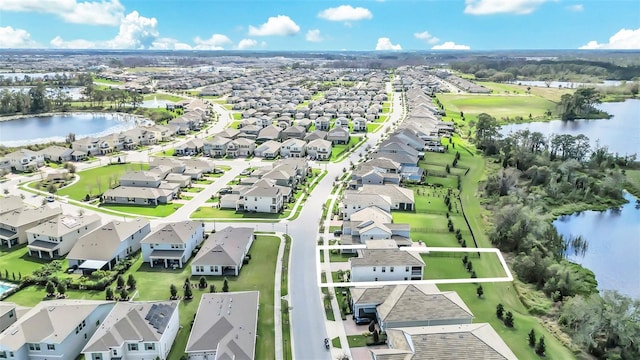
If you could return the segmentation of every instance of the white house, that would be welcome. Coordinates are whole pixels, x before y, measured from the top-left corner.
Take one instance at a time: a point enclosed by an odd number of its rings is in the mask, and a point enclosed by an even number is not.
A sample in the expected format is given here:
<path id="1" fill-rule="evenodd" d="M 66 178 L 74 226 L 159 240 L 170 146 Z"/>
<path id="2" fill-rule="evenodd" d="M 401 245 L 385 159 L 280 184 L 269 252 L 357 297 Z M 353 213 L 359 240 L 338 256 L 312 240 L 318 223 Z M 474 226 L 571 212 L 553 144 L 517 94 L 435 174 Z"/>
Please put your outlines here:
<path id="1" fill-rule="evenodd" d="M 89 339 L 96 331 L 114 305 L 115 302 L 86 300 L 64 300 L 42 301 L 26 313 L 20 316 L 17 321 L 0 334 L 0 358 L 23 360 L 74 359 L 79 355 Z"/>
<path id="2" fill-rule="evenodd" d="M 33 171 L 40 167 L 44 165 L 45 161 L 44 155 L 38 151 L 33 151 L 26 149 L 22 149 L 8 154 L 3 157 L 8 160 L 9 160 L 10 166 L 14 169 L 18 171 Z"/>
<path id="3" fill-rule="evenodd" d="M 227 227 L 222 230 L 218 231 L 210 236 L 203 244 L 191 263 L 192 275 L 238 275 L 255 237 L 253 228 L 243 227 Z"/>
<path id="4" fill-rule="evenodd" d="M 75 244 L 78 238 L 91 231 L 101 225 L 101 217 L 96 214 L 85 214 L 82 216 L 59 215 L 26 231 L 28 244 L 29 255 L 41 258 L 45 255 L 50 259 L 59 257 L 68 253 Z"/>
<path id="5" fill-rule="evenodd" d="M 281 211 L 283 206 L 283 195 L 281 189 L 276 186 L 271 187 L 255 186 L 250 189 L 240 197 L 236 204 L 236 211 L 245 211 L 269 213 L 277 213 Z"/>
<path id="6" fill-rule="evenodd" d="M 70 267 L 76 267 L 86 272 L 90 272 L 101 269 L 107 269 L 111 270 L 119 261 L 136 252 L 141 247 L 140 242 L 150 231 L 150 224 L 148 220 L 139 218 L 128 222 L 122 221 L 112 221 L 79 238 L 67 256 Z"/>
<path id="7" fill-rule="evenodd" d="M 197 221 L 183 221 L 181 222 L 163 224 L 158 227 L 141 241 L 141 248 L 143 261 L 148 263 L 152 267 L 156 265 L 167 267 L 175 264 L 181 269 L 191 256 L 195 247 L 203 241 L 204 237 L 204 223 Z"/>
<path id="8" fill-rule="evenodd" d="M 292 157 L 296 157 L 300 158 L 305 156 L 306 152 L 306 142 L 300 139 L 295 138 L 291 138 L 283 142 L 280 150 L 280 154 L 282 158 Z"/>
<path id="9" fill-rule="evenodd" d="M 379 281 L 421 280 L 422 278 L 425 264 L 420 255 L 416 252 L 400 250 L 394 241 L 390 240 L 376 240 L 366 242 L 367 248 L 363 249 L 357 251 L 358 256 L 349 259 L 351 270 L 351 281 L 356 282 Z"/>
<path id="10" fill-rule="evenodd" d="M 49 220 L 57 216 L 62 213 L 61 208 L 51 208 L 47 206 L 42 206 L 38 208 L 19 207 L 12 210 L 0 213 L 0 245 L 11 247 L 18 244 L 23 244 L 28 242 L 26 231 L 31 228 Z"/>
<path id="11" fill-rule="evenodd" d="M 157 359 L 166 360 L 168 356 L 180 326 L 179 321 L 179 307 L 177 301 L 166 301 L 164 302 L 118 302 L 97 329 L 82 351 L 86 360 L 134 360 Z"/>
<path id="12" fill-rule="evenodd" d="M 206 293 L 202 295 L 186 346 L 185 351 L 191 360 L 203 360 L 230 359 L 255 360 L 255 348 L 257 337 L 257 325 L 259 306 L 259 291 L 248 291 L 246 292 L 212 293 Z"/>
<path id="13" fill-rule="evenodd" d="M 391 213 L 391 201 L 389 197 L 371 192 L 364 193 L 356 191 L 348 190 L 344 192 L 342 202 L 342 215 L 344 220 L 349 220 L 352 214 L 368 207 L 374 206 L 387 213 Z"/>
<path id="14" fill-rule="evenodd" d="M 244 138 L 238 138 L 231 141 L 227 146 L 227 151 L 226 155 L 229 157 L 245 157 L 253 155 L 256 147 L 255 141 L 250 139 Z"/>
<path id="15" fill-rule="evenodd" d="M 317 138 L 308 142 L 307 147 L 307 152 L 310 157 L 314 159 L 323 160 L 330 159 L 332 151 L 332 142 L 319 138 Z"/>

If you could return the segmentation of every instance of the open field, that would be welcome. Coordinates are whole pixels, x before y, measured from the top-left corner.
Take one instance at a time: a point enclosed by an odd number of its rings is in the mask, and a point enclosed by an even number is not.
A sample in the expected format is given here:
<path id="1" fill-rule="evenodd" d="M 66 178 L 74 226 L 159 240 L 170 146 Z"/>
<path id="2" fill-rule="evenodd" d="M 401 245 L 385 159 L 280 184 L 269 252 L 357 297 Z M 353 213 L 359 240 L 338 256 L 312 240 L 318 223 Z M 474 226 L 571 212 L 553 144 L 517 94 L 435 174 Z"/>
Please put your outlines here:
<path id="1" fill-rule="evenodd" d="M 356 147 L 360 142 L 364 140 L 364 138 L 360 137 L 351 136 L 348 144 L 339 144 L 333 145 L 332 150 L 330 161 L 335 162 L 342 155 L 348 151 L 348 149 L 352 149 Z"/>
<path id="2" fill-rule="evenodd" d="M 156 217 L 165 217 L 170 215 L 180 208 L 184 204 L 172 203 L 167 204 L 162 204 L 155 206 L 147 206 L 125 205 L 117 205 L 113 204 L 101 205 L 100 208 L 110 210 L 116 211 L 123 212 L 135 215 L 147 216 Z"/>
<path id="3" fill-rule="evenodd" d="M 123 174 L 128 171 L 146 170 L 150 169 L 148 164 L 140 164 L 128 163 L 126 164 L 114 164 L 78 172 L 76 175 L 80 178 L 75 184 L 61 189 L 56 193 L 60 196 L 67 196 L 72 199 L 82 201 L 87 194 L 96 194 L 105 191 L 109 186 L 108 181 L 109 177 L 117 179 Z"/>
<path id="4" fill-rule="evenodd" d="M 275 357 L 274 350 L 274 318 L 273 309 L 274 293 L 273 284 L 278 248 L 280 241 L 278 237 L 258 235 L 251 248 L 250 252 L 253 256 L 250 262 L 242 268 L 239 276 L 227 278 L 230 291 L 260 291 L 259 305 L 258 334 L 259 339 L 256 343 L 256 359 L 271 359 Z M 180 289 L 178 294 L 182 295 L 181 287 L 187 277 L 195 285 L 199 280 L 199 276 L 191 276 L 191 268 L 188 264 L 182 269 L 173 270 L 158 268 L 152 268 L 143 263 L 140 255 L 133 265 L 124 275 L 133 274 L 138 283 L 135 292 L 135 300 L 169 300 L 169 288 L 172 283 Z M 209 291 L 208 287 L 204 289 L 193 289 L 193 300 L 181 301 L 179 306 L 181 327 L 172 348 L 169 359 L 179 359 L 183 353 L 189 334 L 191 322 L 195 315 L 202 294 Z M 6 301 L 11 301 L 23 306 L 33 306 L 45 298 L 45 288 L 40 286 L 30 286 L 9 297 Z M 103 300 L 105 295 L 103 291 L 70 290 L 66 291 L 70 299 L 82 299 Z M 224 278 L 219 276 L 206 276 L 208 285 L 215 285 L 216 291 L 221 291 Z M 19 261 L 15 261 L 17 267 Z"/>
<path id="5" fill-rule="evenodd" d="M 144 100 L 153 100 L 155 99 L 160 100 L 164 100 L 168 101 L 177 102 L 184 100 L 186 100 L 182 97 L 181 97 L 173 95 L 161 93 L 152 93 L 154 94 L 150 94 L 144 95 Z"/>
<path id="6" fill-rule="evenodd" d="M 499 120 L 503 117 L 508 117 L 512 118 L 518 115 L 528 120 L 530 113 L 533 118 L 544 117 L 544 113 L 548 111 L 555 113 L 556 107 L 555 103 L 540 97 L 531 95 L 468 95 L 446 94 L 438 94 L 437 97 L 448 111 L 460 112 L 461 111 L 467 114 L 477 115 L 481 113 L 487 113 L 495 117 Z"/>

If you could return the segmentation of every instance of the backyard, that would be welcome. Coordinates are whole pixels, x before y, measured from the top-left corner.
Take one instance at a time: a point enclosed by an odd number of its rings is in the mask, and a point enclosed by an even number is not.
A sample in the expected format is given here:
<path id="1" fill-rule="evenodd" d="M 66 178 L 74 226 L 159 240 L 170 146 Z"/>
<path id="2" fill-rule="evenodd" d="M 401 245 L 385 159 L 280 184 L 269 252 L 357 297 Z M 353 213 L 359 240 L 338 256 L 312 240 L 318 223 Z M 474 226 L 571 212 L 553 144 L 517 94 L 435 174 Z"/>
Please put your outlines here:
<path id="1" fill-rule="evenodd" d="M 149 164 L 142 164 L 126 163 L 124 164 L 112 164 L 83 171 L 77 173 L 79 180 L 71 185 L 58 190 L 57 194 L 60 196 L 67 196 L 71 199 L 79 201 L 84 201 L 86 194 L 95 195 L 101 193 L 110 187 L 108 183 L 117 184 L 120 176 L 128 171 L 149 170 Z"/>

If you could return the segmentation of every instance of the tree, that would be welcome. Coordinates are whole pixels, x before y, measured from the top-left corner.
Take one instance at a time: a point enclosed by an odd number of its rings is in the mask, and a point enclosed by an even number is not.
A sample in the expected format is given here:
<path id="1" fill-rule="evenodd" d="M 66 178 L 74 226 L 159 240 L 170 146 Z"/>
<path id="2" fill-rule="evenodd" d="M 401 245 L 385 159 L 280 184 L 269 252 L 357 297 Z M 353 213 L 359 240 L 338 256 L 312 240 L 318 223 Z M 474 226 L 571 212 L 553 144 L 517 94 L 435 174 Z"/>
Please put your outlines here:
<path id="1" fill-rule="evenodd" d="M 466 264 L 466 268 L 468 272 L 471 272 L 473 269 L 472 261 L 468 261 Z"/>
<path id="2" fill-rule="evenodd" d="M 129 295 L 128 291 L 124 288 L 122 288 L 122 290 L 120 292 L 120 299 L 121 301 L 125 301 L 128 300 L 129 296 Z"/>
<path id="3" fill-rule="evenodd" d="M 534 348 L 536 344 L 536 337 L 535 332 L 532 328 L 528 335 L 528 339 L 529 345 L 530 347 Z"/>
<path id="4" fill-rule="evenodd" d="M 209 285 L 209 291 L 210 293 L 214 293 L 216 292 L 216 288 L 214 284 L 210 284 L 212 285 Z"/>
<path id="5" fill-rule="evenodd" d="M 223 282 L 223 284 L 222 291 L 224 292 L 228 292 L 229 290 L 228 282 L 226 278 L 225 278 Z"/>
<path id="6" fill-rule="evenodd" d="M 202 275 L 199 279 L 199 287 L 201 288 L 205 288 L 207 286 L 207 282 L 205 277 L 203 276 Z"/>
<path id="7" fill-rule="evenodd" d="M 189 286 L 184 289 L 184 298 L 187 300 L 191 299 L 193 296 L 191 287 Z"/>
<path id="8" fill-rule="evenodd" d="M 111 287 L 107 287 L 105 291 L 105 299 L 108 300 L 113 300 L 114 298 L 114 293 L 112 288 Z"/>
<path id="9" fill-rule="evenodd" d="M 479 298 L 482 298 L 483 296 L 483 289 L 482 285 L 479 285 L 476 290 L 476 293 Z"/>
<path id="10" fill-rule="evenodd" d="M 503 305 L 500 303 L 499 303 L 496 308 L 496 314 L 497 318 L 502 320 L 503 319 L 504 309 Z"/>
<path id="11" fill-rule="evenodd" d="M 171 299 L 176 299 L 177 295 L 177 287 L 173 284 L 171 284 L 170 287 L 170 291 Z"/>
<path id="12" fill-rule="evenodd" d="M 134 289 L 136 288 L 136 284 L 137 282 L 134 277 L 133 274 L 129 274 L 127 280 L 127 285 L 130 289 Z"/>
<path id="13" fill-rule="evenodd" d="M 478 120 L 476 124 L 475 141 L 479 149 L 484 150 L 485 154 L 492 155 L 497 153 L 496 140 L 500 138 L 500 133 L 498 132 L 499 126 L 497 120 L 489 114 L 482 113 L 478 115 Z"/>
<path id="14" fill-rule="evenodd" d="M 544 338 L 542 335 L 539 340 L 537 345 L 535 349 L 536 354 L 540 356 L 545 356 L 546 348 L 545 341 L 544 343 Z"/>
<path id="15" fill-rule="evenodd" d="M 65 141 L 66 143 L 70 144 L 76 141 L 76 134 L 72 132 L 71 132 L 66 136 Z"/>
<path id="16" fill-rule="evenodd" d="M 46 284 L 45 288 L 46 292 L 49 297 L 54 295 L 56 290 L 55 285 L 52 281 L 48 281 Z"/>
<path id="17" fill-rule="evenodd" d="M 505 316 L 504 319 L 504 323 L 506 327 L 513 328 L 514 326 L 514 322 L 513 315 L 511 311 L 507 311 Z"/>
<path id="18" fill-rule="evenodd" d="M 125 285 L 125 281 L 122 275 L 118 275 L 116 280 L 117 288 L 120 289 L 124 287 Z"/>
<path id="19" fill-rule="evenodd" d="M 64 295 L 65 294 L 67 289 L 66 285 L 63 282 L 59 282 L 57 286 L 57 291 L 60 295 Z"/>

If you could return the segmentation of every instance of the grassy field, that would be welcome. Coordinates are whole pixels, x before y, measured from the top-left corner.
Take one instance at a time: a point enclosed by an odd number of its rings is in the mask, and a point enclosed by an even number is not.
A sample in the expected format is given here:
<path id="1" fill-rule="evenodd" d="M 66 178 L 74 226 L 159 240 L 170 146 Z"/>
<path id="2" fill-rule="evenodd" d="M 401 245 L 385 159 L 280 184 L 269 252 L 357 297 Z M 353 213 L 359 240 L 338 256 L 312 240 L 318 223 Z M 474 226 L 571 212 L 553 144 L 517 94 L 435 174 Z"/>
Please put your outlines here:
<path id="1" fill-rule="evenodd" d="M 544 113 L 548 111 L 555 113 L 556 109 L 556 103 L 538 96 L 528 95 L 469 95 L 447 94 L 438 94 L 437 97 L 448 111 L 459 112 L 461 111 L 467 114 L 477 115 L 481 113 L 487 113 L 495 117 L 499 120 L 503 117 L 508 117 L 512 118 L 518 115 L 528 120 L 530 113 L 533 118 L 544 117 Z"/>
<path id="2" fill-rule="evenodd" d="M 493 253 L 482 253 L 480 257 L 477 257 L 477 253 L 469 254 L 459 253 L 455 253 L 455 256 L 440 256 L 437 252 L 430 254 L 420 254 L 425 262 L 424 279 L 444 279 L 469 278 L 471 274 L 465 267 L 462 261 L 462 257 L 468 255 L 468 260 L 472 262 L 472 271 L 475 271 L 478 278 L 497 277 L 505 277 L 506 275 L 503 269 L 496 269 L 492 264 L 499 261 L 497 255 Z"/>
<path id="3" fill-rule="evenodd" d="M 382 124 L 380 123 L 367 123 L 367 132 L 371 133 L 374 132 L 378 131 L 380 129 Z"/>
<path id="4" fill-rule="evenodd" d="M 94 76 L 93 77 L 93 82 L 97 84 L 103 84 L 116 85 L 120 85 L 124 84 L 123 82 L 119 81 L 112 80 L 101 78 Z"/>
<path id="5" fill-rule="evenodd" d="M 149 166 L 148 164 L 138 164 L 128 163 L 126 164 L 114 164 L 82 171 L 77 173 L 80 179 L 75 183 L 58 191 L 58 196 L 67 196 L 72 199 L 80 201 L 84 200 L 86 194 L 96 194 L 105 191 L 108 187 L 108 178 L 111 177 L 119 178 L 123 174 L 128 171 L 148 170 Z"/>
<path id="6" fill-rule="evenodd" d="M 153 100 L 155 99 L 160 100 L 164 100 L 168 101 L 177 102 L 184 100 L 186 100 L 183 97 L 167 94 L 153 93 L 155 94 L 150 94 L 144 95 L 144 100 Z"/>
<path id="7" fill-rule="evenodd" d="M 250 262 L 242 268 L 239 276 L 227 278 L 229 285 L 230 291 L 260 291 L 258 327 L 258 340 L 256 344 L 256 359 L 271 359 L 275 358 L 274 347 L 274 315 L 273 311 L 274 291 L 273 285 L 278 247 L 281 240 L 275 236 L 259 236 L 254 242 L 250 251 L 253 256 Z M 124 276 L 127 277 L 129 273 L 133 274 L 137 282 L 137 291 L 134 300 L 168 300 L 170 284 L 174 284 L 180 289 L 178 295 L 182 295 L 181 287 L 187 277 L 194 283 L 198 282 L 200 276 L 191 276 L 191 269 L 188 264 L 183 269 L 171 270 L 156 268 L 151 268 L 139 258 Z M 190 324 L 194 317 L 202 294 L 210 290 L 193 289 L 194 300 L 180 301 L 180 328 L 168 359 L 178 360 L 183 353 L 189 334 Z M 34 306 L 46 296 L 44 287 L 30 286 L 9 297 L 6 301 L 11 301 L 23 306 Z M 81 299 L 104 300 L 104 291 L 89 291 L 67 290 L 68 297 L 72 299 Z M 223 278 L 219 276 L 207 276 L 208 285 L 215 285 L 217 291 L 221 291 Z"/>
<path id="8" fill-rule="evenodd" d="M 288 204 L 288 209 L 287 209 L 280 213 L 271 213 L 249 212 L 237 212 L 231 209 L 220 209 L 216 207 L 206 206 L 200 207 L 190 215 L 191 218 L 216 219 L 271 219 L 275 220 L 288 217 L 293 206 L 293 204 Z"/>
<path id="9" fill-rule="evenodd" d="M 349 141 L 348 144 L 339 144 L 333 145 L 332 150 L 330 161 L 337 161 L 338 158 L 345 153 L 347 148 L 353 148 L 361 141 L 365 139 L 360 137 L 351 136 Z"/>
<path id="10" fill-rule="evenodd" d="M 180 208 L 184 204 L 171 203 L 169 204 L 161 204 L 154 207 L 148 206 L 124 205 L 101 205 L 100 208 L 116 211 L 123 212 L 136 215 L 158 217 L 165 217 L 170 215 Z"/>

